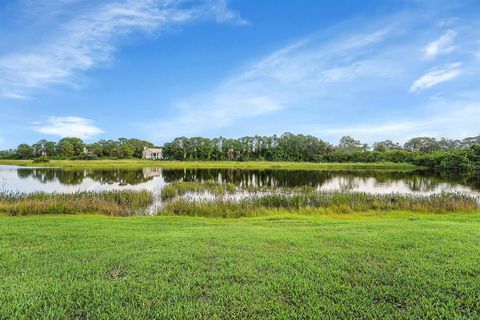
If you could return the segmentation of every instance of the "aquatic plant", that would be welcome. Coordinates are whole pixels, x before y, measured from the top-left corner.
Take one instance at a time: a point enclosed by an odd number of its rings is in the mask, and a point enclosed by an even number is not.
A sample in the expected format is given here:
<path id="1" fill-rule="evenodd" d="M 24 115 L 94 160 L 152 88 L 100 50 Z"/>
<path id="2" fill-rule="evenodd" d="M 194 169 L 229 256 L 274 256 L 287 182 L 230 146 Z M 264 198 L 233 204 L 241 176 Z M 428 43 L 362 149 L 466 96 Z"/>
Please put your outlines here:
<path id="1" fill-rule="evenodd" d="M 233 184 L 229 183 L 221 184 L 211 180 L 200 182 L 187 182 L 183 181 L 179 182 L 174 182 L 163 187 L 161 192 L 161 196 L 162 200 L 167 200 L 179 196 L 181 196 L 189 192 L 208 192 L 217 195 L 228 193 L 233 193 L 237 191 L 237 187 Z"/>
<path id="2" fill-rule="evenodd" d="M 0 192 L 0 212 L 5 212 L 10 215 L 65 214 L 98 213 L 110 215 L 125 216 L 129 215 L 144 214 L 153 202 L 153 193 L 146 191 L 115 190 L 117 191 L 89 192 L 85 191 L 72 193 L 29 193 L 7 192 Z"/>
<path id="3" fill-rule="evenodd" d="M 480 199 L 459 193 L 449 193 L 435 194 L 426 196 L 418 195 L 388 194 L 349 193 L 337 192 L 307 192 L 305 193 L 288 193 L 264 194 L 258 193 L 254 196 L 237 201 L 218 196 L 207 200 L 195 200 L 191 197 L 174 199 L 167 201 L 158 213 L 164 215 L 177 215 L 219 217 L 236 217 L 257 216 L 269 210 L 282 210 L 294 213 L 311 209 L 315 212 L 324 214 L 333 213 L 343 213 L 373 211 L 407 210 L 415 212 L 436 213 L 465 212 L 471 212 L 479 209 Z"/>

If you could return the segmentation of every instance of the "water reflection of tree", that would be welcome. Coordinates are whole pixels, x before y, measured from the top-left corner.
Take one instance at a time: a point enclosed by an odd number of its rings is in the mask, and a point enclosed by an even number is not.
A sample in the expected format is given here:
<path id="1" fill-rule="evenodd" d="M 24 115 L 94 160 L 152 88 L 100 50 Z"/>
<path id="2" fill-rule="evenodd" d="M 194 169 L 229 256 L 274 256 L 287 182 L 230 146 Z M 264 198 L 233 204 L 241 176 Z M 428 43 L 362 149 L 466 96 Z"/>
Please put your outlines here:
<path id="1" fill-rule="evenodd" d="M 355 189 L 359 187 L 360 185 L 360 180 L 362 180 L 365 182 L 366 178 L 359 178 L 351 176 L 348 176 L 344 177 L 337 177 L 339 184 L 338 183 L 339 191 L 344 192 L 350 191 Z"/>
<path id="2" fill-rule="evenodd" d="M 131 170 L 118 170 L 114 169 L 96 170 L 76 170 L 52 168 L 42 169 L 20 168 L 17 171 L 17 176 L 23 179 L 32 178 L 42 183 L 57 181 L 64 185 L 80 185 L 86 177 L 98 183 L 107 184 L 134 185 L 151 180 L 152 180 L 154 176 L 161 176 L 161 169 L 155 169 L 147 170 L 143 169 Z"/>
<path id="3" fill-rule="evenodd" d="M 17 176 L 22 179 L 31 178 L 35 178 L 33 179 L 37 180 L 42 183 L 46 183 L 51 182 L 57 180 L 56 172 L 52 169 L 34 169 L 24 168 L 20 168 L 18 169 L 17 170 Z"/>
<path id="4" fill-rule="evenodd" d="M 165 182 L 186 181 L 192 181 L 201 182 L 211 180 L 221 183 L 232 183 L 241 186 L 261 186 L 276 187 L 313 186 L 326 182 L 329 178 L 328 172 L 316 171 L 294 171 L 258 170 L 247 170 L 225 169 L 187 169 L 183 170 L 164 170 L 163 175 Z"/>
<path id="5" fill-rule="evenodd" d="M 438 172 L 437 175 L 441 179 L 445 181 L 450 184 L 456 184 L 468 186 L 472 188 L 473 190 L 480 191 L 480 173 L 478 172 L 475 173 L 457 174 L 449 172 Z"/>
<path id="6" fill-rule="evenodd" d="M 120 170 L 107 169 L 103 170 L 92 170 L 86 175 L 93 180 L 102 184 L 114 184 L 118 183 L 120 185 L 134 185 L 152 180 L 153 176 L 150 175 L 142 169 L 128 170 Z"/>
<path id="7" fill-rule="evenodd" d="M 150 168 L 122 170 L 115 169 L 76 170 L 52 168 L 19 168 L 16 173 L 20 179 L 32 178 L 42 183 L 56 181 L 68 185 L 77 185 L 83 183 L 85 178 L 104 184 L 134 185 L 152 180 L 155 177 L 163 177 L 165 182 L 184 181 L 195 181 L 199 182 L 211 180 L 221 183 L 231 183 L 241 186 L 293 187 L 309 186 L 320 187 L 335 179 L 340 180 L 340 190 L 347 191 L 358 188 L 361 183 L 365 183 L 370 179 L 374 179 L 374 186 L 380 188 L 396 183 L 407 185 L 410 190 L 426 192 L 435 190 L 440 184 L 469 186 L 475 190 L 480 190 L 480 175 L 463 175 L 440 172 L 423 171 L 403 172 L 375 171 L 330 171 L 274 170 L 205 169 L 183 169 L 163 170 L 159 168 Z"/>
<path id="8" fill-rule="evenodd" d="M 418 191 L 427 192 L 436 190 L 440 184 L 448 184 L 452 185 L 459 184 L 469 186 L 477 190 L 480 190 L 480 176 L 473 176 L 447 175 L 443 173 L 428 171 L 377 171 L 373 170 L 359 171 L 301 171 L 279 170 L 248 170 L 226 169 L 182 169 L 180 170 L 164 170 L 163 175 L 165 182 L 184 181 L 195 181 L 200 182 L 210 180 L 217 181 L 220 183 L 232 183 L 241 186 L 253 186 L 286 187 L 308 186 L 321 187 L 334 179 L 341 181 L 340 189 L 345 191 L 352 190 L 359 187 L 362 182 L 365 183 L 370 179 L 374 179 L 374 186 L 379 188 L 396 183 L 404 184 L 412 191 Z"/>

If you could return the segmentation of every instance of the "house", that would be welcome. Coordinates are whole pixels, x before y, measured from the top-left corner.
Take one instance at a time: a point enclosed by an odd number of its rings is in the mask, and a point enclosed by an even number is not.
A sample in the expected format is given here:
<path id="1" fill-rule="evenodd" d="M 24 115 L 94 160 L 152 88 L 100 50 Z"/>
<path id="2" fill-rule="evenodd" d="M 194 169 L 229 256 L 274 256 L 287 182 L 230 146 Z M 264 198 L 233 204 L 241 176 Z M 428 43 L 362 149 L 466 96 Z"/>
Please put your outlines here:
<path id="1" fill-rule="evenodd" d="M 83 150 L 83 154 L 88 155 L 93 155 L 93 153 L 86 147 L 84 147 Z"/>
<path id="2" fill-rule="evenodd" d="M 149 148 L 145 147 L 142 154 L 142 158 L 145 159 L 151 159 L 156 160 L 161 159 L 163 158 L 162 149 L 163 148 Z"/>

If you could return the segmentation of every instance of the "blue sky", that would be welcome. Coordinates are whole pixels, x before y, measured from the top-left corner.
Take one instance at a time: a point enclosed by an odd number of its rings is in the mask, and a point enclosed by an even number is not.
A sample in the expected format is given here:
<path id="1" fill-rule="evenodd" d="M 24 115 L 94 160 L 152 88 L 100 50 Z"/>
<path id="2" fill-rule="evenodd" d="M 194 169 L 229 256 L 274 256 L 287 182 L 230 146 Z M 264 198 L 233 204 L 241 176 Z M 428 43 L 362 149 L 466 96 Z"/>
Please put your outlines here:
<path id="1" fill-rule="evenodd" d="M 55 140 L 67 136 L 78 136 L 89 142 L 104 138 L 135 137 L 149 140 L 159 144 L 178 136 L 236 137 L 258 134 L 267 135 L 287 132 L 312 134 L 335 144 L 342 135 L 351 135 L 369 143 L 389 138 L 402 142 L 414 136 L 461 137 L 480 135 L 480 1 L 442 1 L 398 0 L 394 1 L 240 0 L 121 0 L 59 0 L 45 1 L 25 0 L 3 1 L 0 5 L 0 149 L 11 148 L 23 142 L 32 143 L 42 138 Z"/>

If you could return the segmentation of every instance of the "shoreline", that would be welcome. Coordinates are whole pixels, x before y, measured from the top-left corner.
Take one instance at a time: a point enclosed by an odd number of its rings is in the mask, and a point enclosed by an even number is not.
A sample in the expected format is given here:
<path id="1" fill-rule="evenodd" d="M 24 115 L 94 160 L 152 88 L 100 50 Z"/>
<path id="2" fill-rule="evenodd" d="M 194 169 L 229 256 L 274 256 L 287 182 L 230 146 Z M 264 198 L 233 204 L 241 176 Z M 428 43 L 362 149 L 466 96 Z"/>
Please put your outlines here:
<path id="1" fill-rule="evenodd" d="M 313 170 L 318 171 L 335 170 L 371 170 L 394 171 L 407 171 L 422 170 L 424 168 L 409 164 L 401 163 L 323 163 L 301 162 L 286 162 L 252 161 L 245 162 L 233 161 L 164 161 L 146 160 L 127 160 L 51 160 L 47 163 L 33 163 L 32 160 L 0 160 L 0 165 L 10 165 L 24 167 L 45 168 L 54 167 L 78 169 L 96 169 L 129 169 L 151 167 L 167 169 L 232 169 L 255 170 Z"/>

